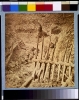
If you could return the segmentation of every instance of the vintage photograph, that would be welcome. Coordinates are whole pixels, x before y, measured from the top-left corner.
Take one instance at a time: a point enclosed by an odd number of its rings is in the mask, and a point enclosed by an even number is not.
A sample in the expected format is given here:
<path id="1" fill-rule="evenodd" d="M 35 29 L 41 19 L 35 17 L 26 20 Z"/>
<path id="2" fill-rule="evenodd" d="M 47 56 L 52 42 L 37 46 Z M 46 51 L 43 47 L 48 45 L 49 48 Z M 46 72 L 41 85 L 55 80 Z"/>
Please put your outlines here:
<path id="1" fill-rule="evenodd" d="M 25 14 L 21 13 L 15 14 L 17 13 L 13 13 L 11 14 L 5 14 L 5 88 L 44 88 L 63 87 L 73 87 L 75 86 L 74 75 L 74 66 L 75 68 L 74 61 L 75 63 L 74 54 L 74 13 L 31 13 Z"/>

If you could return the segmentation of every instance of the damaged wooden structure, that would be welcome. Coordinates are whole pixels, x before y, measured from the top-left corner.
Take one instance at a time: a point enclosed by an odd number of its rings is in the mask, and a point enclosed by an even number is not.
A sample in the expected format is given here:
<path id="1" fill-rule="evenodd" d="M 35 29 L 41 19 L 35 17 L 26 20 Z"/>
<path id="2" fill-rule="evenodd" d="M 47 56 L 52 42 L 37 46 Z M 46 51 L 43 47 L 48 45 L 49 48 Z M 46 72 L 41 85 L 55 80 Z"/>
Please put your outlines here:
<path id="1" fill-rule="evenodd" d="M 39 83 L 42 78 L 44 82 L 45 79 L 46 81 L 46 76 L 49 71 L 48 80 L 48 84 L 49 82 L 49 81 L 54 79 L 55 69 L 56 65 L 57 67 L 57 74 L 56 81 L 58 82 L 60 79 L 60 73 L 62 73 L 61 86 L 65 87 L 70 83 L 72 83 L 74 87 L 74 81 L 73 83 L 72 78 L 71 72 L 74 67 L 74 65 L 71 61 L 71 54 L 73 46 L 73 43 L 70 48 L 71 48 L 70 53 L 68 58 L 68 62 L 66 59 L 67 56 L 66 55 L 68 44 L 66 44 L 66 47 L 65 52 L 63 57 L 63 61 L 54 61 L 54 59 L 53 61 L 55 52 L 57 41 L 58 43 L 58 39 L 56 39 L 54 46 L 52 48 L 50 47 L 51 43 L 51 35 L 50 33 L 49 40 L 50 40 L 47 52 L 45 54 L 44 51 L 44 38 L 45 38 L 43 34 L 42 35 L 42 47 L 40 59 L 38 58 L 38 54 L 39 40 L 39 36 L 38 34 L 37 43 L 37 49 L 35 59 L 34 57 L 33 61 L 35 68 L 32 74 L 32 76 L 29 80 L 29 81 L 34 80 L 37 78 Z M 26 84 L 29 82 L 27 82 L 23 84 L 22 87 L 26 87 Z M 67 72 L 69 72 L 68 75 L 66 73 L 67 67 L 69 71 Z M 51 54 L 50 54 L 49 50 L 50 51 L 51 48 Z M 39 70 L 37 72 L 37 70 L 39 66 Z M 51 77 L 50 75 L 51 72 Z"/>

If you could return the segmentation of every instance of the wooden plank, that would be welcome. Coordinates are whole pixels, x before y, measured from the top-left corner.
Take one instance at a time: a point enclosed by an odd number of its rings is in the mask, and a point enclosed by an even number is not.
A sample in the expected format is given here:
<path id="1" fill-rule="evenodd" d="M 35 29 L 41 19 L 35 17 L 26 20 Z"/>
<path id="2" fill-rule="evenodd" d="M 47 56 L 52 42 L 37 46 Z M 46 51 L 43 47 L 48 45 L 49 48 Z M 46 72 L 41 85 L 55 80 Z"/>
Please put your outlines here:
<path id="1" fill-rule="evenodd" d="M 38 61 L 36 68 L 37 66 L 36 73 L 36 74 L 38 78 L 38 74 L 41 67 L 41 63 L 39 62 Z"/>
<path id="2" fill-rule="evenodd" d="M 47 63 L 43 63 L 45 64 L 43 75 L 43 79 L 44 78 L 46 69 Z"/>
<path id="3" fill-rule="evenodd" d="M 43 33 L 42 40 L 42 47 L 41 56 L 41 60 L 43 55 L 43 54 L 44 42 L 44 35 Z"/>
<path id="4" fill-rule="evenodd" d="M 50 44 L 51 42 L 51 36 L 50 34 L 49 41 L 49 47 L 48 45 L 47 56 L 46 54 L 47 58 L 46 56 L 47 59 L 49 55 Z"/>
<path id="5" fill-rule="evenodd" d="M 64 81 L 65 69 L 66 68 L 64 64 L 63 68 L 64 66 L 63 71 L 63 76 L 62 74 L 63 78 L 62 76 L 62 82 L 64 82 Z"/>
<path id="6" fill-rule="evenodd" d="M 67 77 L 67 78 L 66 82 L 62 82 L 62 86 L 66 87 L 68 85 L 69 87 L 69 83 L 70 83 L 74 85 L 74 83 L 71 78 L 73 77 L 71 76 L 69 77 L 65 74 Z"/>
<path id="7" fill-rule="evenodd" d="M 49 82 L 50 80 L 51 68 L 52 66 L 49 62 L 49 68 L 50 66 L 49 71 Z"/>
<path id="8" fill-rule="evenodd" d="M 42 63 L 41 67 L 38 74 L 38 80 L 42 79 L 43 77 L 44 70 L 45 64 L 46 63 Z"/>
<path id="9" fill-rule="evenodd" d="M 53 68 L 52 73 L 52 79 L 53 81 L 54 74 L 55 64 L 53 64 L 52 67 Z"/>
<path id="10" fill-rule="evenodd" d="M 69 41 L 68 39 L 68 42 L 66 46 L 65 52 L 63 58 L 63 62 L 66 62 L 66 57 L 67 49 Z M 66 67 L 66 64 L 64 64 L 63 67 L 63 73 L 62 82 L 64 82 L 64 75 Z"/>
<path id="11" fill-rule="evenodd" d="M 45 75 L 44 76 L 44 81 L 46 78 L 49 67 L 49 62 L 46 67 Z"/>
<path id="12" fill-rule="evenodd" d="M 68 43 L 66 45 L 65 52 L 63 58 L 63 62 L 65 62 L 65 58 L 67 51 L 67 49 L 69 41 L 68 39 Z"/>
<path id="13" fill-rule="evenodd" d="M 71 75 L 71 66 L 69 66 L 69 78 Z"/>
<path id="14" fill-rule="evenodd" d="M 57 81 L 59 81 L 60 71 L 60 69 L 61 65 L 59 63 L 58 70 L 58 74 Z"/>
<path id="15" fill-rule="evenodd" d="M 53 61 L 55 52 L 57 42 L 59 41 L 56 39 L 55 44 L 55 46 L 53 50 L 52 49 L 52 54 L 51 61 Z"/>
<path id="16" fill-rule="evenodd" d="M 62 82 L 64 82 L 64 76 L 66 67 L 64 63 L 63 69 L 63 73 Z M 65 62 L 66 59 L 66 54 L 64 60 Z"/>
<path id="17" fill-rule="evenodd" d="M 33 62 L 36 63 L 36 66 L 32 74 L 33 81 L 34 80 L 35 80 L 36 71 L 38 67 L 37 68 L 37 63 L 40 63 L 38 62 Z"/>
<path id="18" fill-rule="evenodd" d="M 68 59 L 68 64 L 70 61 L 71 54 L 73 47 L 73 45 L 71 45 L 71 48 Z"/>
<path id="19" fill-rule="evenodd" d="M 42 63 L 49 63 L 59 65 L 59 64 L 63 65 L 70 66 L 74 67 L 74 64 L 70 62 L 70 63 L 59 61 L 57 62 L 49 60 L 44 60 L 36 59 L 31 60 L 34 62 L 38 62 L 38 61 Z"/>
<path id="20" fill-rule="evenodd" d="M 39 34 L 38 32 L 37 41 L 37 47 L 36 58 L 37 59 L 38 54 L 38 50 L 39 38 Z"/>
<path id="21" fill-rule="evenodd" d="M 25 81 L 20 88 L 28 87 L 32 81 L 32 77 L 28 77 L 30 78 L 26 79 L 26 83 Z"/>
<path id="22" fill-rule="evenodd" d="M 67 74 L 65 72 L 64 75 L 68 80 L 69 76 L 65 75 Z M 60 72 L 63 72 L 61 69 Z M 72 83 L 73 84 L 74 84 L 73 80 Z"/>
<path id="23" fill-rule="evenodd" d="M 40 76 L 42 71 L 42 63 L 39 65 L 40 67 L 38 74 L 38 80 L 40 80 Z"/>
<path id="24" fill-rule="evenodd" d="M 71 48 L 68 60 L 68 63 L 72 62 L 71 61 L 71 54 L 73 47 L 73 45 L 71 45 Z M 69 66 L 69 78 L 71 75 L 71 66 Z"/>
<path id="25" fill-rule="evenodd" d="M 49 55 L 50 46 L 51 40 L 51 34 L 49 40 L 49 45 L 47 53 L 47 59 Z M 48 77 L 50 81 L 50 76 L 51 68 L 51 63 L 48 63 L 47 67 L 50 67 L 49 70 L 49 74 Z M 51 58 L 48 59 L 51 60 Z"/>

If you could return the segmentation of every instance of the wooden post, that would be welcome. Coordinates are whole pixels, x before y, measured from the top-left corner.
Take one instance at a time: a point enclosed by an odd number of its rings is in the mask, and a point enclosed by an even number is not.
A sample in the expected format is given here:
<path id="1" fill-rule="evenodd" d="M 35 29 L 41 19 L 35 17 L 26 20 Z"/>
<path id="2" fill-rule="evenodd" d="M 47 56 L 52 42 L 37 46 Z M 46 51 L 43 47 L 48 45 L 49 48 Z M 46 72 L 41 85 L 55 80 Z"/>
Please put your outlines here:
<path id="1" fill-rule="evenodd" d="M 52 56 L 51 60 L 52 62 L 54 58 L 55 48 L 56 50 L 56 45 L 58 41 L 58 37 L 55 42 L 55 46 L 52 52 Z M 55 64 L 53 64 L 52 67 L 53 68 L 52 73 L 52 79 L 53 81 L 54 74 Z"/>
<path id="2" fill-rule="evenodd" d="M 55 46 L 53 50 L 52 51 L 52 55 L 51 59 L 53 62 L 55 50 L 56 49 L 56 45 L 58 41 L 57 39 L 55 42 Z"/>
<path id="3" fill-rule="evenodd" d="M 38 32 L 37 41 L 37 46 L 35 59 L 37 59 L 38 54 L 38 50 L 39 38 L 39 34 Z M 35 68 L 37 64 L 37 62 L 33 62 L 35 63 Z M 34 74 L 35 74 L 35 73 L 34 72 Z"/>
<path id="4" fill-rule="evenodd" d="M 62 82 L 64 82 L 64 76 L 65 68 L 65 64 L 63 67 L 62 79 Z"/>
<path id="5" fill-rule="evenodd" d="M 68 39 L 68 42 L 66 46 L 65 52 L 63 57 L 63 61 L 65 64 L 66 58 L 66 54 L 69 41 Z M 63 81 L 64 79 L 64 75 L 65 69 L 65 65 L 64 63 L 63 69 L 63 73 L 62 82 L 65 82 Z"/>
<path id="6" fill-rule="evenodd" d="M 61 65 L 59 63 L 58 70 L 58 76 L 57 81 L 59 81 L 60 69 Z"/>
<path id="7" fill-rule="evenodd" d="M 59 62 L 58 69 L 58 76 L 57 81 L 59 81 L 60 72 L 61 64 Z M 61 58 L 61 52 L 59 56 Z M 61 61 L 61 59 L 59 60 Z"/>
<path id="8" fill-rule="evenodd" d="M 65 60 L 65 56 L 67 52 L 67 46 L 68 48 L 69 39 L 68 42 L 66 46 L 65 52 L 63 58 L 63 63 Z"/>
<path id="9" fill-rule="evenodd" d="M 68 63 L 70 62 L 70 58 L 73 47 L 72 43 L 71 45 L 71 49 L 69 54 Z"/>
<path id="10" fill-rule="evenodd" d="M 32 77 L 31 77 L 27 79 L 26 78 L 26 82 L 24 82 L 20 88 L 28 87 L 32 81 Z"/>
<path id="11" fill-rule="evenodd" d="M 38 80 L 40 81 L 41 78 L 43 78 L 43 74 L 45 65 L 45 63 L 40 63 L 42 64 L 38 74 Z"/>
<path id="12" fill-rule="evenodd" d="M 46 69 L 44 77 L 44 81 L 45 79 L 46 78 L 49 67 L 49 63 L 47 63 Z"/>
<path id="13" fill-rule="evenodd" d="M 50 37 L 49 44 L 47 52 L 47 57 L 45 58 L 48 58 L 49 54 L 50 45 L 51 41 L 51 34 Z"/>
<path id="14" fill-rule="evenodd" d="M 50 66 L 49 71 L 49 82 L 50 80 L 51 68 L 52 64 L 49 64 L 49 68 Z"/>
<path id="15" fill-rule="evenodd" d="M 39 34 L 38 32 L 37 41 L 37 47 L 36 58 L 35 56 L 36 60 L 38 55 L 38 50 L 39 38 Z"/>
<path id="16" fill-rule="evenodd" d="M 43 53 L 44 41 L 44 35 L 43 33 L 42 40 L 42 46 L 41 57 L 41 61 L 42 59 Z"/>
<path id="17" fill-rule="evenodd" d="M 43 73 L 43 77 L 44 79 L 46 69 L 47 63 L 45 63 L 45 67 Z"/>
<path id="18" fill-rule="evenodd" d="M 52 79 L 53 81 L 54 74 L 55 64 L 53 64 L 52 67 L 53 68 L 52 71 Z"/>
<path id="19" fill-rule="evenodd" d="M 48 59 L 50 47 L 51 40 L 51 36 L 50 34 L 49 42 L 48 51 L 47 49 L 46 61 Z M 50 80 L 50 78 L 51 66 L 50 62 L 49 64 L 48 62 L 45 74 L 45 76 L 48 71 L 49 66 L 50 67 L 49 76 L 48 76 Z M 50 58 L 49 59 L 50 61 Z M 45 80 L 45 77 L 44 78 Z"/>
<path id="20" fill-rule="evenodd" d="M 72 44 L 71 47 L 71 48 L 68 60 L 68 63 L 72 62 L 71 61 L 71 54 L 73 46 Z M 69 66 L 69 78 L 71 75 L 71 66 Z"/>

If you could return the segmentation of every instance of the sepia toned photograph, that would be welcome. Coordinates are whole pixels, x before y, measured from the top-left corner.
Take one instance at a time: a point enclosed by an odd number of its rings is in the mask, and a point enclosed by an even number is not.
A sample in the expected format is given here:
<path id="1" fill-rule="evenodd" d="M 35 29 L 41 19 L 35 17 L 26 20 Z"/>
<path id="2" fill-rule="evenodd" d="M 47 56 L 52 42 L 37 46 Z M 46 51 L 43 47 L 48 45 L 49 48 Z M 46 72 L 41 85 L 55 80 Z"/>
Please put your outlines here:
<path id="1" fill-rule="evenodd" d="M 8 88 L 44 88 L 63 87 L 74 87 L 75 85 L 74 74 L 75 70 L 74 66 L 75 68 L 74 61 L 75 63 L 74 54 L 74 14 L 72 13 L 35 13 L 22 14 L 24 13 L 18 14 L 14 13 L 12 14 L 5 14 L 5 87 Z"/>

